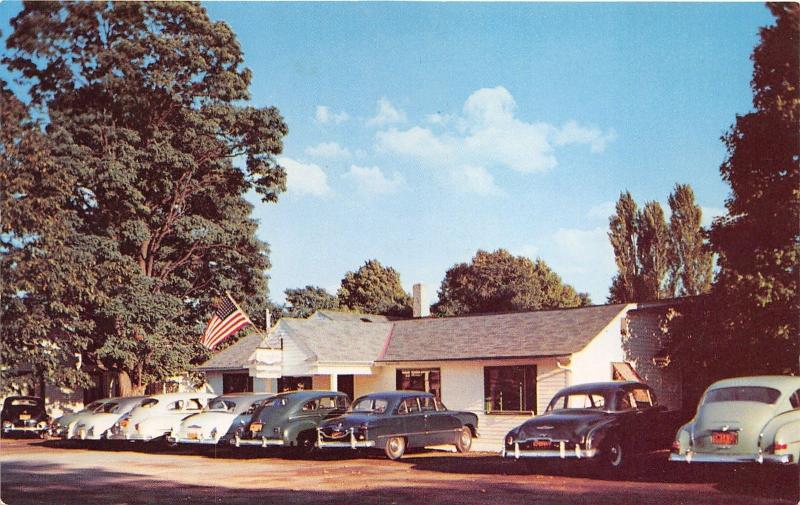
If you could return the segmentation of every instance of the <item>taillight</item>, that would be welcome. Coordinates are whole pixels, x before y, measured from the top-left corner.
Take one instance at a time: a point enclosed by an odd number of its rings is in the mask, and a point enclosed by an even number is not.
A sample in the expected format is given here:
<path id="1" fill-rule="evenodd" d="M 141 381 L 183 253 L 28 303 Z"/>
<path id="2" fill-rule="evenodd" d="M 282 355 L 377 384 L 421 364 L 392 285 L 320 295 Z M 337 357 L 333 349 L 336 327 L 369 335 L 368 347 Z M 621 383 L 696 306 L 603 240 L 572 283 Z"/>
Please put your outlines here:
<path id="1" fill-rule="evenodd" d="M 774 446 L 774 451 L 777 451 L 784 450 L 788 449 L 788 443 L 775 443 Z"/>
<path id="2" fill-rule="evenodd" d="M 674 453 L 678 453 L 680 450 L 680 443 L 678 440 L 674 440 L 672 444 L 671 451 Z"/>

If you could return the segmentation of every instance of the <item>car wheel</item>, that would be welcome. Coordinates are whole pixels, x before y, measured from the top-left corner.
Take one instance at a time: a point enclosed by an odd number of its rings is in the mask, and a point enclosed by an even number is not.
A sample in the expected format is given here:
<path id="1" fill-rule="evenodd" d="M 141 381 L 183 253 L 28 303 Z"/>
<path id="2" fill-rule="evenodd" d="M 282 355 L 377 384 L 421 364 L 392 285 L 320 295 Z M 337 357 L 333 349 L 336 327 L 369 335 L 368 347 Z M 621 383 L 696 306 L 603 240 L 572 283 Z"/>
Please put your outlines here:
<path id="1" fill-rule="evenodd" d="M 406 447 L 406 440 L 402 437 L 391 437 L 386 441 L 385 452 L 386 456 L 391 460 L 397 460 L 401 458 L 405 451 Z"/>
<path id="2" fill-rule="evenodd" d="M 309 456 L 315 451 L 316 447 L 316 437 L 314 433 L 309 431 L 310 432 L 304 432 L 298 435 L 296 447 L 298 454 L 305 456 Z"/>
<path id="3" fill-rule="evenodd" d="M 612 437 L 607 442 L 603 454 L 603 458 L 604 466 L 608 469 L 616 471 L 623 469 L 627 461 L 627 455 L 624 446 L 618 437 Z"/>
<path id="4" fill-rule="evenodd" d="M 459 434 L 458 438 L 455 445 L 456 449 L 459 453 L 465 453 L 469 451 L 471 447 L 472 441 L 472 433 L 470 427 L 464 426 Z"/>

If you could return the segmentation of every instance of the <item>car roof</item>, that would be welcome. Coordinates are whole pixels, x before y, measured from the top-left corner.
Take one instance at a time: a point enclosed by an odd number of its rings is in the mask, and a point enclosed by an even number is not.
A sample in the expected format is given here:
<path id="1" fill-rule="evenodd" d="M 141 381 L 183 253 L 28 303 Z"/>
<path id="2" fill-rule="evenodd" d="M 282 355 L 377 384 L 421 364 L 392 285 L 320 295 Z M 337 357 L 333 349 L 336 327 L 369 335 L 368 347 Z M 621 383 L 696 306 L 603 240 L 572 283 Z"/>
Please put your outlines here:
<path id="1" fill-rule="evenodd" d="M 301 399 L 314 398 L 324 396 L 337 395 L 342 396 L 346 396 L 346 394 L 341 392 L 336 391 L 324 390 L 298 390 L 294 391 L 291 391 L 279 393 L 273 396 L 284 398 L 294 398 Z"/>
<path id="2" fill-rule="evenodd" d="M 749 376 L 724 379 L 711 384 L 708 389 L 716 389 L 726 387 L 745 386 L 768 387 L 779 389 L 789 389 L 791 390 L 800 389 L 800 377 L 796 376 L 774 375 L 767 375 L 763 376 Z"/>
<path id="3" fill-rule="evenodd" d="M 368 397 L 371 398 L 375 397 L 390 398 L 394 399 L 398 398 L 415 397 L 420 396 L 431 397 L 435 396 L 431 393 L 418 391 L 403 390 L 399 391 L 391 391 L 371 393 L 362 396 L 359 398 L 364 398 Z"/>
<path id="4" fill-rule="evenodd" d="M 621 389 L 630 389 L 636 387 L 643 387 L 650 388 L 647 385 L 636 381 L 610 381 L 606 382 L 601 382 L 578 384 L 564 388 L 557 393 L 560 394 L 568 394 L 586 392 L 603 392 L 605 393 L 615 391 Z"/>
<path id="5" fill-rule="evenodd" d="M 39 401 L 45 401 L 40 397 L 21 395 L 17 395 L 15 396 L 10 396 L 5 398 L 5 401 L 19 399 L 21 399 Z"/>
<path id="6" fill-rule="evenodd" d="M 214 400 L 225 400 L 223 399 L 238 400 L 263 399 L 274 396 L 274 393 L 229 393 L 221 395 L 215 397 Z"/>

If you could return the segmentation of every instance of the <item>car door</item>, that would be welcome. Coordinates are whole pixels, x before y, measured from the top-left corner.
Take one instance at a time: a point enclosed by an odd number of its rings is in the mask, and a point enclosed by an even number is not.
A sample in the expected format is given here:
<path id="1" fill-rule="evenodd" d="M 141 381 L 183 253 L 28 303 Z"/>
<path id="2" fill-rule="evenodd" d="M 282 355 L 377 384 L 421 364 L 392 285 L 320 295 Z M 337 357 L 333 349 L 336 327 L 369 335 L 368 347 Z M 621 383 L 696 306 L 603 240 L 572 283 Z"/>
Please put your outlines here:
<path id="1" fill-rule="evenodd" d="M 398 408 L 398 416 L 397 416 L 399 432 L 406 437 L 408 446 L 411 447 L 420 447 L 428 444 L 427 439 L 425 418 L 421 410 L 419 402 L 417 397 L 408 397 L 403 399 Z"/>
<path id="2" fill-rule="evenodd" d="M 444 444 L 450 444 L 455 443 L 457 431 L 461 426 L 460 421 L 454 416 L 439 402 L 433 397 L 420 397 L 421 410 L 424 416 L 426 424 L 426 433 L 429 445 Z"/>

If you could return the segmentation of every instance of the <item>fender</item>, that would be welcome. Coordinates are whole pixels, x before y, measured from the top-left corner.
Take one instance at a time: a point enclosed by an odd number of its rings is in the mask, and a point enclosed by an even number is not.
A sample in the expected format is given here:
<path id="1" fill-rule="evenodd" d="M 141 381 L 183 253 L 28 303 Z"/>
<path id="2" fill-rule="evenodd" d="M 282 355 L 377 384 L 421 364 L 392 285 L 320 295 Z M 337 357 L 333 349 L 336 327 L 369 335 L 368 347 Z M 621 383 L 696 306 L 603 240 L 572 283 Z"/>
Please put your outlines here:
<path id="1" fill-rule="evenodd" d="M 294 445 L 297 443 L 297 439 L 300 433 L 307 431 L 312 431 L 316 435 L 317 424 L 314 420 L 306 419 L 298 419 L 289 422 L 289 424 L 283 428 L 282 436 L 286 445 Z"/>

